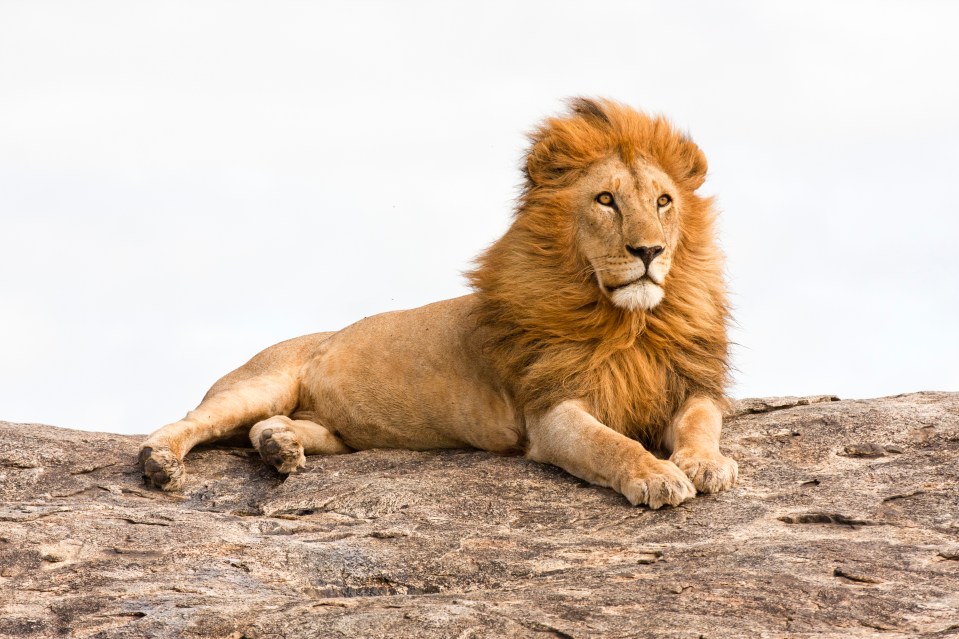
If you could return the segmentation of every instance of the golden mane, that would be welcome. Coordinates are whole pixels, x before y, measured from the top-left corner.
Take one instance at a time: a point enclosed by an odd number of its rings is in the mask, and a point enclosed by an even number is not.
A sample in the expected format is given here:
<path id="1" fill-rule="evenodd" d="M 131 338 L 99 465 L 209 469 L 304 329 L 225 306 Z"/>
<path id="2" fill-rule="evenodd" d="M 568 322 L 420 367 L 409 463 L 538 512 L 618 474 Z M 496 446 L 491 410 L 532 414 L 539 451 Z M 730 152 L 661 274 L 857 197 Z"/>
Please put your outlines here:
<path id="1" fill-rule="evenodd" d="M 713 201 L 694 194 L 705 178 L 706 160 L 699 148 L 661 117 L 652 117 L 615 102 L 576 99 L 567 116 L 548 119 L 530 135 L 525 184 L 510 230 L 481 255 L 469 277 L 480 299 L 478 318 L 489 356 L 522 410 L 536 414 L 573 397 L 586 402 L 587 410 L 612 429 L 654 444 L 685 399 L 695 392 L 723 402 L 728 381 L 728 307 L 723 276 L 723 257 L 715 242 Z M 629 164 L 639 157 L 658 166 L 676 182 L 684 202 L 680 239 L 669 275 L 665 299 L 650 311 L 631 311 L 615 306 L 598 288 L 593 269 L 577 248 L 569 189 L 590 165 L 616 154 Z"/>

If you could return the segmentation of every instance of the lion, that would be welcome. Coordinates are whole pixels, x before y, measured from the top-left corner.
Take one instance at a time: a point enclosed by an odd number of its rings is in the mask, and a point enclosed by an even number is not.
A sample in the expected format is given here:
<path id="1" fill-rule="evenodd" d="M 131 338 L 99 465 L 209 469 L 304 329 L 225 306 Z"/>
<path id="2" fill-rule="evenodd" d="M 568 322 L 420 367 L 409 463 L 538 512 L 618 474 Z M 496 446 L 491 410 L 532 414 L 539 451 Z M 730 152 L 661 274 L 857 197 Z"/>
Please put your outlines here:
<path id="1" fill-rule="evenodd" d="M 707 175 L 707 162 L 701 150 L 662 116 L 651 116 L 611 100 L 577 98 L 563 115 L 547 119 L 529 135 L 524 184 L 510 228 L 479 257 L 468 277 L 474 293 L 415 309 L 377 314 L 341 330 L 308 335 L 273 345 L 215 383 L 195 410 L 152 433 L 141 446 L 140 459 L 145 482 L 165 490 L 181 490 L 185 481 L 184 457 L 195 445 L 246 435 L 265 462 L 284 475 L 305 467 L 305 455 L 329 455 L 376 448 L 431 449 L 471 447 L 554 465 L 590 483 L 615 489 L 633 505 L 676 506 L 696 495 L 729 489 L 737 481 L 738 463 L 720 452 L 719 442 L 729 374 L 727 326 L 729 319 L 722 255 L 715 243 L 713 201 L 695 194 Z"/>

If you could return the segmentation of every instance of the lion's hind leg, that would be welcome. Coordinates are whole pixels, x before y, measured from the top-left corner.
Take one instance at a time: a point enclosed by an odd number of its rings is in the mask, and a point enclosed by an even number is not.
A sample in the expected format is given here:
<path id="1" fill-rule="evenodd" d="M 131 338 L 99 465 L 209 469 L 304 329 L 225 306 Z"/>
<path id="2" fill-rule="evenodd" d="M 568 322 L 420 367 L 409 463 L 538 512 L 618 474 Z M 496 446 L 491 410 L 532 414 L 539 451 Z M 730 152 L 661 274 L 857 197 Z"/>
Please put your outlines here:
<path id="1" fill-rule="evenodd" d="M 295 409 L 298 393 L 298 383 L 293 375 L 280 373 L 249 377 L 216 385 L 198 407 L 189 413 L 181 420 L 167 425 L 152 433 L 142 445 L 139 458 L 145 482 L 167 491 L 182 490 L 186 476 L 183 459 L 194 446 L 244 434 L 251 425 L 278 413 L 290 413 Z"/>
<path id="2" fill-rule="evenodd" d="M 250 432 L 251 442 L 266 463 L 276 468 L 279 473 L 289 474 L 305 466 L 305 454 L 340 454 L 353 452 L 337 435 L 321 424 L 306 419 L 294 419 L 281 415 L 277 415 L 256 423 Z"/>

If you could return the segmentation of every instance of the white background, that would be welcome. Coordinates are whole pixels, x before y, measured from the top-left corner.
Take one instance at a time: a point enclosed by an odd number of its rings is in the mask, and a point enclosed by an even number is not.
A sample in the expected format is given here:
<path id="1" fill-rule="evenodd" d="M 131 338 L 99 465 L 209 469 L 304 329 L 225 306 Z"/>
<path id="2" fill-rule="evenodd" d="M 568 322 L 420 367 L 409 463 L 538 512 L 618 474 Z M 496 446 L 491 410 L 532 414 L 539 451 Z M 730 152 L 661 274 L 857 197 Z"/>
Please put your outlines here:
<path id="1" fill-rule="evenodd" d="M 0 418 L 114 432 L 149 432 L 193 407 L 213 381 L 271 343 L 300 334 L 341 327 L 367 315 L 463 294 L 470 260 L 506 229 L 517 190 L 526 131 L 573 95 L 603 95 L 669 116 L 704 148 L 712 169 L 703 191 L 717 194 L 735 312 L 735 396 L 828 393 L 860 398 L 926 389 L 959 390 L 959 79 L 959 2 L 292 2 L 57 2 L 1 0 L 0 22 Z"/>

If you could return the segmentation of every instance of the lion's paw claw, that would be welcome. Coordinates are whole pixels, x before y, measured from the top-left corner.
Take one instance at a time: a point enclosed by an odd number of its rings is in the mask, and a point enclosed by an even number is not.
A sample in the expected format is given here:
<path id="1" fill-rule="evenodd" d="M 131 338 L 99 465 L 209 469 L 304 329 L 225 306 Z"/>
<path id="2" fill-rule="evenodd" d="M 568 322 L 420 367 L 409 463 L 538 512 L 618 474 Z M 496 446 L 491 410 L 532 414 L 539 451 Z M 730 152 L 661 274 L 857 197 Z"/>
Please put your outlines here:
<path id="1" fill-rule="evenodd" d="M 738 477 L 738 465 L 736 461 L 717 452 L 701 453 L 702 452 L 689 453 L 682 451 L 677 451 L 670 458 L 690 479 L 700 493 L 713 493 L 727 490 L 735 484 Z"/>
<path id="2" fill-rule="evenodd" d="M 268 464 L 275 467 L 282 474 L 294 473 L 297 469 L 305 467 L 305 457 L 304 450 L 293 432 L 286 430 L 276 430 L 268 428 L 262 431 L 259 440 L 259 451 L 263 460 Z"/>
<path id="3" fill-rule="evenodd" d="M 646 505 L 652 509 L 657 509 L 665 505 L 676 506 L 695 496 L 697 490 L 683 472 L 670 462 L 658 461 L 655 466 L 646 470 L 630 481 L 623 493 L 633 505 Z"/>
<path id="4" fill-rule="evenodd" d="M 186 475 L 184 465 L 169 448 L 158 448 L 146 446 L 139 452 L 139 460 L 145 483 L 166 491 L 174 491 L 181 490 L 184 484 Z"/>

